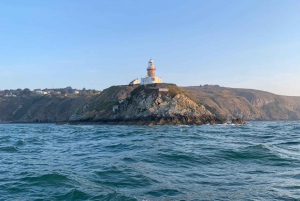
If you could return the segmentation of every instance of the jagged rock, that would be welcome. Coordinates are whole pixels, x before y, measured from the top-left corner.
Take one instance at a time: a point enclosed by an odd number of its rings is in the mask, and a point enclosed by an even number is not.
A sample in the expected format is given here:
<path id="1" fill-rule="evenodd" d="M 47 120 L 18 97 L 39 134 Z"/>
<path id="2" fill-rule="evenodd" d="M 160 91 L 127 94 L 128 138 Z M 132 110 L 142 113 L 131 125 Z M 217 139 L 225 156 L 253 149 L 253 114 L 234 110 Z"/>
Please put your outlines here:
<path id="1" fill-rule="evenodd" d="M 232 119 L 232 124 L 239 124 L 243 125 L 248 124 L 241 119 L 239 118 L 236 119 Z"/>

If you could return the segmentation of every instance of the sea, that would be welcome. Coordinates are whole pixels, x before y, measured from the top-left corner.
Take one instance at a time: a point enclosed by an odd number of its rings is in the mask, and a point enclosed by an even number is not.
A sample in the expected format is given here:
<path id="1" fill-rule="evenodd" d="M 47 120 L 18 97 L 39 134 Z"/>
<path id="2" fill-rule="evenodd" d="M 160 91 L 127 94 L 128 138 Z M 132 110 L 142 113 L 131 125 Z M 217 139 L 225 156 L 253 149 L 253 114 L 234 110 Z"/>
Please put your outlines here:
<path id="1" fill-rule="evenodd" d="M 19 201 L 30 200 L 107 200 L 122 201 L 185 200 L 300 200 L 300 121 L 275 121 L 261 122 L 248 122 L 248 125 L 213 125 L 191 126 L 140 126 L 96 125 L 66 125 L 44 124 L 0 124 L 0 200 L 14 200 Z"/>

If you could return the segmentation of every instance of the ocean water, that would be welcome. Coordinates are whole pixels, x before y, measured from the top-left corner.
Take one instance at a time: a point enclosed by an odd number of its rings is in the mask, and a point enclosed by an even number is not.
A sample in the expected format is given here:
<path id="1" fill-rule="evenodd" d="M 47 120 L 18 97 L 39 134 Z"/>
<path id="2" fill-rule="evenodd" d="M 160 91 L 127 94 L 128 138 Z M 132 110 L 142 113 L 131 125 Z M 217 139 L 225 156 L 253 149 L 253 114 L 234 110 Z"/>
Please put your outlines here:
<path id="1" fill-rule="evenodd" d="M 121 126 L 99 125 L 65 125 L 43 124 L 0 124 L 0 200 L 138 200 L 142 201 L 161 200 L 300 200 L 300 122 L 294 122 L 249 122 L 247 126 L 229 125 L 177 126 Z"/>

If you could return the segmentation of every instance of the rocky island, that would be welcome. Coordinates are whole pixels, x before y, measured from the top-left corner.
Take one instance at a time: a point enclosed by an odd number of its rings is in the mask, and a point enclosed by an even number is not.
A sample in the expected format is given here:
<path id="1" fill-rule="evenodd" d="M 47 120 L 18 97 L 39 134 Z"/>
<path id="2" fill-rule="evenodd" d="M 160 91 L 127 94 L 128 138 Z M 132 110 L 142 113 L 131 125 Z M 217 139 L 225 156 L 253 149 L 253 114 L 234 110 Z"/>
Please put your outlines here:
<path id="1" fill-rule="evenodd" d="M 199 101 L 177 86 L 173 84 L 164 84 L 161 83 L 157 84 L 152 84 L 136 86 L 133 91 L 127 94 L 125 99 L 114 100 L 106 102 L 96 108 L 94 103 L 90 102 L 78 110 L 70 117 L 69 122 L 76 123 L 96 123 L 119 124 L 148 125 L 169 125 L 184 124 L 191 125 L 214 124 L 224 123 L 225 121 L 220 119 L 213 114 L 202 105 L 201 105 Z M 113 94 L 112 89 L 107 89 L 107 91 L 103 91 L 104 94 Z"/>
<path id="2" fill-rule="evenodd" d="M 148 63 L 146 78 L 141 78 L 141 82 L 137 79 L 133 80 L 130 84 L 132 92 L 128 93 L 120 99 L 118 95 L 118 100 L 112 100 L 106 97 L 113 93 L 111 88 L 103 92 L 104 96 L 102 100 L 107 99 L 103 103 L 99 105 L 99 101 L 95 103 L 88 103 L 74 113 L 68 121 L 74 123 L 91 122 L 95 123 L 120 124 L 148 125 L 183 124 L 195 125 L 223 123 L 225 121 L 218 118 L 208 110 L 200 102 L 185 91 L 173 84 L 168 84 L 162 83 L 162 79 L 156 76 L 156 69 L 154 65 L 154 61 L 151 58 Z"/>

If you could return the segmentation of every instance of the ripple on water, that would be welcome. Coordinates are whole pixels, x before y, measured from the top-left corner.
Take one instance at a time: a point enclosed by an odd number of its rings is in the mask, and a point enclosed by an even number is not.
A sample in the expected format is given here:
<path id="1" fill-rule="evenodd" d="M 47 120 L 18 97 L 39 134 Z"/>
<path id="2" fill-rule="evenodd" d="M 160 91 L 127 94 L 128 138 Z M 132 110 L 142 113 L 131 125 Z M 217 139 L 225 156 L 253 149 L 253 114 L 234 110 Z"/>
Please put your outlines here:
<path id="1" fill-rule="evenodd" d="M 129 168 L 118 168 L 114 166 L 112 167 L 105 168 L 101 171 L 96 171 L 95 173 L 94 182 L 100 183 L 102 185 L 111 187 L 126 188 L 130 187 L 131 188 L 136 188 L 149 186 L 154 183 L 156 183 L 156 180 L 150 178 L 144 175 L 133 169 Z"/>
<path id="2" fill-rule="evenodd" d="M 118 144 L 114 144 L 106 145 L 105 148 L 106 149 L 111 152 L 120 152 L 132 150 L 136 149 L 137 145 L 136 144 L 124 143 L 116 143 Z"/>
<path id="3" fill-rule="evenodd" d="M 94 200 L 109 201 L 137 201 L 137 199 L 133 197 L 127 196 L 123 194 L 115 192 L 111 193 L 107 193 L 109 194 L 104 193 L 101 195 L 94 196 L 90 199 Z M 141 200 L 144 201 L 146 200 Z"/>
<path id="4" fill-rule="evenodd" d="M 183 165 L 185 166 L 191 164 L 211 164 L 212 161 L 207 157 L 203 155 L 198 155 L 191 153 L 170 152 L 168 153 L 160 153 L 156 154 L 155 159 L 155 161 L 162 164 L 175 165 Z"/>
<path id="5" fill-rule="evenodd" d="M 162 189 L 152 190 L 147 192 L 146 194 L 154 197 L 166 197 L 173 196 L 181 194 L 181 192 L 175 189 L 164 188 Z"/>
<path id="6" fill-rule="evenodd" d="M 26 140 L 27 143 L 37 145 L 41 145 L 45 144 L 45 140 L 43 140 L 43 139 L 38 136 L 40 135 L 35 136 L 37 137 L 31 137 Z"/>

